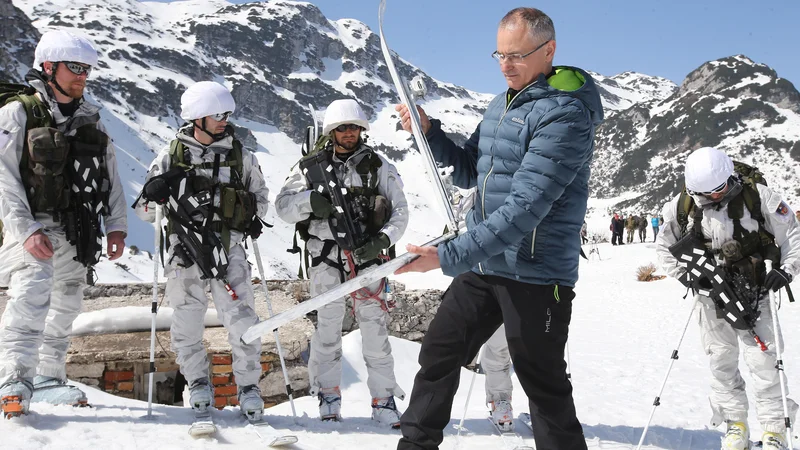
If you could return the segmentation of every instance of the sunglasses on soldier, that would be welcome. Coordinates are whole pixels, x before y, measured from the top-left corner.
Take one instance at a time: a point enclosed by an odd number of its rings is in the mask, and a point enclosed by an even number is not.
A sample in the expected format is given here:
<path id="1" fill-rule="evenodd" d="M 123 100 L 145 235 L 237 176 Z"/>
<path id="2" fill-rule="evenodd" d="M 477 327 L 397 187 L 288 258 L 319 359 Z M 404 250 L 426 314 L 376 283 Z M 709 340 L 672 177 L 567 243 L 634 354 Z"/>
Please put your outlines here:
<path id="1" fill-rule="evenodd" d="M 726 181 L 722 183 L 722 184 L 710 191 L 706 192 L 701 192 L 689 191 L 690 194 L 697 195 L 709 196 L 711 195 L 718 194 L 724 191 L 727 187 L 728 182 Z"/>
<path id="2" fill-rule="evenodd" d="M 218 122 L 220 122 L 227 121 L 230 116 L 232 115 L 232 111 L 210 115 L 209 117 Z"/>
<path id="3" fill-rule="evenodd" d="M 74 62 L 62 62 L 67 69 L 74 74 L 79 76 L 85 73 L 87 77 L 90 75 L 92 68 L 90 65 L 85 65 L 80 63 Z"/>
<path id="4" fill-rule="evenodd" d="M 363 128 L 361 126 L 354 124 L 343 124 L 336 127 L 335 130 L 339 132 L 344 132 L 348 130 L 353 130 L 355 131 L 360 130 Z"/>

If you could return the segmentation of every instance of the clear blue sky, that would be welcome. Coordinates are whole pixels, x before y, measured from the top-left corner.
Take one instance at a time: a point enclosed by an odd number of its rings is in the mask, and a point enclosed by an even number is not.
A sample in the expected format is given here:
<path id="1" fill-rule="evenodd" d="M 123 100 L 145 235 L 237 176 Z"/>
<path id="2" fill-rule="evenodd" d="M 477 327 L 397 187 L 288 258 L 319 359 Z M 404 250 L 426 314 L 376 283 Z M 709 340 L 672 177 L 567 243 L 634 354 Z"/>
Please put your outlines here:
<path id="1" fill-rule="evenodd" d="M 518 6 L 530 6 L 540 8 L 554 20 L 557 36 L 556 64 L 574 65 L 608 76 L 630 70 L 664 77 L 680 84 L 686 75 L 706 61 L 737 54 L 744 54 L 757 62 L 767 64 L 800 89 L 800 0 L 604 0 L 541 0 L 534 2 L 498 0 L 387 0 L 386 36 L 391 48 L 435 78 L 481 92 L 496 93 L 506 88 L 497 64 L 490 56 L 496 45 L 496 25 L 506 12 Z M 329 19 L 352 18 L 362 21 L 377 33 L 378 0 L 312 0 Z"/>

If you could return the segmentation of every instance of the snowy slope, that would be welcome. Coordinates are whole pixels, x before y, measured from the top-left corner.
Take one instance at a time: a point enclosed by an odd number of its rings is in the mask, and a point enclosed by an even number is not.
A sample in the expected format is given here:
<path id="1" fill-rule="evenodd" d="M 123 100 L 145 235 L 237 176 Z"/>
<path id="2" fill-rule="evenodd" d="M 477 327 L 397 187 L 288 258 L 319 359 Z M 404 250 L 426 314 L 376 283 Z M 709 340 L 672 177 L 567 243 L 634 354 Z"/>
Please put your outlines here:
<path id="1" fill-rule="evenodd" d="M 689 316 L 691 301 L 682 299 L 684 288 L 672 278 L 650 283 L 635 282 L 634 273 L 637 266 L 656 261 L 653 244 L 638 244 L 615 247 L 602 243 L 599 248 L 602 260 L 582 261 L 569 342 L 571 368 L 576 406 L 590 449 L 630 449 L 635 448 L 681 331 Z M 33 417 L 0 422 L 0 432 L 4 437 L 3 448 L 26 449 L 118 448 L 125 449 L 158 448 L 162 449 L 263 447 L 241 425 L 237 410 L 229 409 L 215 414 L 222 428 L 216 440 L 194 441 L 185 432 L 191 417 L 187 408 L 156 406 L 159 420 L 153 423 L 140 420 L 147 405 L 86 388 L 96 409 L 77 409 L 35 404 Z M 331 424 L 317 421 L 317 400 L 306 396 L 295 401 L 301 417 L 295 425 L 288 403 L 268 409 L 268 420 L 277 427 L 289 430 L 300 438 L 297 449 L 394 449 L 400 432 L 375 427 L 371 422 L 365 366 L 360 352 L 361 338 L 357 331 L 344 337 L 343 422 Z M 648 434 L 647 449 L 707 450 L 717 448 L 721 432 L 706 428 L 710 418 L 707 358 L 700 347 L 698 328 L 693 317 Z M 458 444 L 453 427 L 460 419 L 472 373 L 462 369 L 461 382 L 442 449 L 494 449 L 503 447 L 485 419 L 483 376 L 479 375 L 467 410 L 466 431 Z M 784 357 L 791 390 L 800 388 L 800 320 L 793 304 L 786 303 L 780 311 L 788 351 Z M 398 382 L 410 394 L 417 365 L 418 344 L 391 338 Z M 514 407 L 517 412 L 527 411 L 525 396 L 514 375 Z M 761 433 L 750 409 L 754 438 Z M 408 401 L 398 401 L 399 408 L 404 409 Z M 745 380 L 750 378 L 742 363 Z"/>

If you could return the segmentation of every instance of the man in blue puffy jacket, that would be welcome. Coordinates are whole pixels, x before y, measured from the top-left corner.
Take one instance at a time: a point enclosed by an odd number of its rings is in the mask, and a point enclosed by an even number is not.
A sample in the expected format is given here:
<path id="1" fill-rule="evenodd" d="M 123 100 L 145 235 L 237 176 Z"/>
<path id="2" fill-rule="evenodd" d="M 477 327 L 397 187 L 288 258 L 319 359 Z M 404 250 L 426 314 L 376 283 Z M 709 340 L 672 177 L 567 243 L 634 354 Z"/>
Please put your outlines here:
<path id="1" fill-rule="evenodd" d="M 529 400 L 537 449 L 543 450 L 586 449 L 581 423 L 577 419 L 564 357 L 579 262 L 580 242 L 579 233 L 586 210 L 595 129 L 603 119 L 601 100 L 591 76 L 579 68 L 552 65 L 556 48 L 555 33 L 551 18 L 534 8 L 518 8 L 509 12 L 499 23 L 496 52 L 492 53 L 508 83 L 508 90 L 494 99 L 489 105 L 481 123 L 462 148 L 448 139 L 439 120 L 430 120 L 420 108 L 421 123 L 438 163 L 454 167 L 453 182 L 461 188 L 477 187 L 476 203 L 466 218 L 468 231 L 438 248 L 409 246 L 408 250 L 422 256 L 398 272 L 426 271 L 441 267 L 443 273 L 454 277 L 424 338 L 419 359 L 421 368 L 416 377 L 409 405 L 401 420 L 403 435 L 397 449 L 436 449 L 443 439 L 443 429 L 448 425 L 461 367 L 471 361 L 483 344 L 503 322 L 515 370 Z M 410 130 L 409 112 L 404 105 L 397 106 L 403 127 Z"/>

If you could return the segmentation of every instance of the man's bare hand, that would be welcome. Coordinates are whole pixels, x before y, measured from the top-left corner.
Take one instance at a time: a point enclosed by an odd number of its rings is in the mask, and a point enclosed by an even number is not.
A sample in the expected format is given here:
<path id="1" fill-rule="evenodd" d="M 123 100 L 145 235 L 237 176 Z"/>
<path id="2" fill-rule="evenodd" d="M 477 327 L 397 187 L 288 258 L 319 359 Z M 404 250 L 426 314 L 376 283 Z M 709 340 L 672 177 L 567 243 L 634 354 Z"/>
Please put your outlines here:
<path id="1" fill-rule="evenodd" d="M 107 255 L 111 261 L 115 260 L 122 256 L 125 246 L 125 234 L 120 231 L 116 231 L 108 234 L 107 239 Z"/>
<path id="2" fill-rule="evenodd" d="M 401 123 L 404 130 L 412 133 L 411 124 L 410 113 L 407 106 L 403 104 L 394 106 L 396 110 L 400 115 Z M 421 107 L 417 106 L 417 108 L 420 118 L 420 123 L 423 133 L 427 134 L 431 126 L 431 123 L 427 115 Z"/>
<path id="3" fill-rule="evenodd" d="M 51 258 L 54 253 L 53 245 L 47 236 L 41 230 L 37 230 L 24 241 L 23 248 L 36 258 L 45 260 Z"/>
<path id="4" fill-rule="evenodd" d="M 400 274 L 408 272 L 419 272 L 424 273 L 441 267 L 438 255 L 437 247 L 433 246 L 425 246 L 423 247 L 409 244 L 405 247 L 408 252 L 420 255 L 417 259 L 395 271 L 395 274 Z"/>

